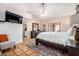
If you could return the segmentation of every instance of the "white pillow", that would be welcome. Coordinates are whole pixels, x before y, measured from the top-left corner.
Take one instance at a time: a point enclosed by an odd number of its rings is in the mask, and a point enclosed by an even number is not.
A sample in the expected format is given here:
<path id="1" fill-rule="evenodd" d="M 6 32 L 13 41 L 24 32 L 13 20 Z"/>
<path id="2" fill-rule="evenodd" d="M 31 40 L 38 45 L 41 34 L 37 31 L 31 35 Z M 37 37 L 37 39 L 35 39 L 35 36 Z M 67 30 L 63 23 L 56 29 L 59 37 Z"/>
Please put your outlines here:
<path id="1" fill-rule="evenodd" d="M 75 34 L 75 28 L 71 27 L 73 28 L 71 28 L 66 32 L 68 32 L 70 36 L 74 36 Z"/>

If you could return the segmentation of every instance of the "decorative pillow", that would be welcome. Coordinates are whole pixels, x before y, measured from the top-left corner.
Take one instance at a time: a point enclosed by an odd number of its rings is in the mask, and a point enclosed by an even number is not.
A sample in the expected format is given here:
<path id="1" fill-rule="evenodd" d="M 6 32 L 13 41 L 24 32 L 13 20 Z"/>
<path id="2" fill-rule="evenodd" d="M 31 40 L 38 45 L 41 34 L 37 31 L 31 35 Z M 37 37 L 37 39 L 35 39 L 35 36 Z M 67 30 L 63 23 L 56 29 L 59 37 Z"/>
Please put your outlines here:
<path id="1" fill-rule="evenodd" d="M 71 36 L 73 36 L 75 32 L 74 28 L 72 28 L 70 35 Z"/>
<path id="2" fill-rule="evenodd" d="M 74 36 L 75 32 L 75 28 L 70 28 L 68 31 L 68 32 L 70 36 Z"/>
<path id="3" fill-rule="evenodd" d="M 0 34 L 0 42 L 3 42 L 8 41 L 8 38 L 6 34 Z"/>

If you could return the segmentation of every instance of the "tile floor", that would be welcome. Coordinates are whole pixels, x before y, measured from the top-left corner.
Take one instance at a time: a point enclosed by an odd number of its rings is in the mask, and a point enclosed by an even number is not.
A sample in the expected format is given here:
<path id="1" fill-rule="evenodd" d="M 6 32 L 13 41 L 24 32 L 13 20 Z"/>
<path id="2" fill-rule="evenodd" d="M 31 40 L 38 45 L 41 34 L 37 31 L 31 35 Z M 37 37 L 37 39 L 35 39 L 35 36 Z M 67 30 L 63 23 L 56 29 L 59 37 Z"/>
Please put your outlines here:
<path id="1" fill-rule="evenodd" d="M 21 43 L 17 44 L 15 49 L 11 48 L 12 49 L 8 49 L 4 52 L 6 53 L 1 53 L 1 49 L 0 52 L 0 56 L 41 56 L 41 54 L 27 46 L 25 45 L 30 44 L 31 44 L 31 42 L 36 41 L 32 39 L 28 39 L 24 38 L 24 41 Z M 64 54 L 64 56 L 67 56 L 67 54 Z M 31 41 L 31 40 L 32 40 L 33 41 Z"/>
<path id="2" fill-rule="evenodd" d="M 0 56 L 39 56 L 40 54 L 32 49 L 26 46 L 26 44 L 28 44 L 30 41 L 29 40 L 24 40 L 25 41 L 16 45 L 16 48 L 14 49 L 12 47 L 11 49 L 8 49 L 5 51 L 5 53 L 1 53 L 1 51 L 0 51 Z M 26 43 L 26 44 L 25 43 Z"/>

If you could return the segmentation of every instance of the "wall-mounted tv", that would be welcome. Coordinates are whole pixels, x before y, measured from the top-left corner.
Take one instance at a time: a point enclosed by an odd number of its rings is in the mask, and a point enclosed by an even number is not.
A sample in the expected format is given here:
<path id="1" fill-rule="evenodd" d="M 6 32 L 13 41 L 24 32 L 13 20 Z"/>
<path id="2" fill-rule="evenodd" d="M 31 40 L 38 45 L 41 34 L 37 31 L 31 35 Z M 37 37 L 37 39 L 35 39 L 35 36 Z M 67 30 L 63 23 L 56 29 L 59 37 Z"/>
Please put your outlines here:
<path id="1" fill-rule="evenodd" d="M 22 24 L 22 19 L 23 17 L 14 13 L 7 11 L 5 13 L 5 21 L 7 22 L 18 23 Z"/>

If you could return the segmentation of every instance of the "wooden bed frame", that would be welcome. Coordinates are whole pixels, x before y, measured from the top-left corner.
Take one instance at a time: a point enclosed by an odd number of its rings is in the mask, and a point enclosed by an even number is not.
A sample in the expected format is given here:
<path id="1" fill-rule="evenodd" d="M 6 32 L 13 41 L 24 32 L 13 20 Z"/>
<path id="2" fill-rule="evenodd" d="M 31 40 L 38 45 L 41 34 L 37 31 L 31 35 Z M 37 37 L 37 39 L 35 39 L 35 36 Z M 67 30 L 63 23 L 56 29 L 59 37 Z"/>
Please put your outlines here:
<path id="1" fill-rule="evenodd" d="M 68 51 L 68 50 L 67 46 L 65 46 L 61 44 L 56 43 L 48 41 L 42 39 L 36 38 L 36 40 L 35 44 L 38 45 L 38 43 L 41 43 L 45 45 L 59 50 L 63 51 L 63 53 L 67 53 Z M 79 27 L 73 27 L 76 28 L 75 39 L 79 44 Z M 73 52 L 72 51 L 72 53 L 73 53 Z"/>
<path id="2" fill-rule="evenodd" d="M 39 45 L 37 44 L 40 43 L 46 46 L 57 49 L 58 50 L 64 51 L 63 52 L 63 53 L 67 52 L 67 47 L 61 44 L 56 43 L 47 41 L 42 39 L 37 38 L 36 37 L 35 42 L 36 40 L 35 45 Z"/>

